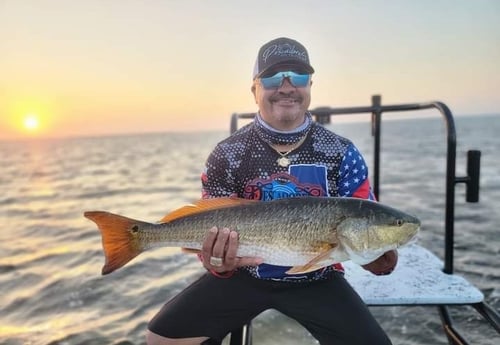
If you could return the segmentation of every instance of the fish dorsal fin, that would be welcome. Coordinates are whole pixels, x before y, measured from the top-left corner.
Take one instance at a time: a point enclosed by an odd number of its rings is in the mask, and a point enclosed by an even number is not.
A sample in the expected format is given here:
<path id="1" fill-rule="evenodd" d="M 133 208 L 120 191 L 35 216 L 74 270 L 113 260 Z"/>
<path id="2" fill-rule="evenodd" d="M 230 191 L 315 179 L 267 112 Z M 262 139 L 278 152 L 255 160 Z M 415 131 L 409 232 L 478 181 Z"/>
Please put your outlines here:
<path id="1" fill-rule="evenodd" d="M 222 208 L 253 204 L 259 202 L 259 201 L 240 198 L 232 197 L 224 197 L 222 198 L 199 199 L 195 203 L 184 206 L 171 212 L 162 218 L 159 222 L 162 223 L 166 223 L 174 220 L 179 218 L 204 212 L 208 211 Z"/>

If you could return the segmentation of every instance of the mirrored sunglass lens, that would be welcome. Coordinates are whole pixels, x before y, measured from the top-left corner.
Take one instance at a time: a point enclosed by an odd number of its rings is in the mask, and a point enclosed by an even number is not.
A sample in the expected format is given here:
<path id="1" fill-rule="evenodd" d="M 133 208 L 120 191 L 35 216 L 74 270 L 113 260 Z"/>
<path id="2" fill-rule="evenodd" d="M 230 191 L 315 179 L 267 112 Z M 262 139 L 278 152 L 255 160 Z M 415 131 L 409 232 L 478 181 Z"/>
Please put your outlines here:
<path id="1" fill-rule="evenodd" d="M 284 79 L 282 75 L 276 75 L 269 77 L 265 78 L 261 78 L 261 82 L 264 88 L 268 89 L 277 88 L 280 86 L 283 80 Z"/>
<path id="2" fill-rule="evenodd" d="M 310 75 L 308 74 L 296 74 L 290 78 L 292 82 L 292 84 L 298 87 L 303 87 L 307 85 L 309 81 L 310 77 Z"/>
<path id="3" fill-rule="evenodd" d="M 272 76 L 264 78 L 261 78 L 261 83 L 265 89 L 272 89 L 280 87 L 282 85 L 284 78 L 289 78 L 290 82 L 296 87 L 305 87 L 308 83 L 310 78 L 310 74 L 298 74 L 294 72 L 280 72 Z"/>

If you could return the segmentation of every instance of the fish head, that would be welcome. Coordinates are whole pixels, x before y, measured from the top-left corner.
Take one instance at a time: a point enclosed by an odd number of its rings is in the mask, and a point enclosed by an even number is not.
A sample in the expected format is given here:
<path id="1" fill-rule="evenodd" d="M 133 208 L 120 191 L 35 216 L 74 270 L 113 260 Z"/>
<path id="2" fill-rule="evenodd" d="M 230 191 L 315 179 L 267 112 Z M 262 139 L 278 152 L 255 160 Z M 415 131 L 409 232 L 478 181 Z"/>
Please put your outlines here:
<path id="1" fill-rule="evenodd" d="M 396 249 L 410 242 L 417 234 L 420 227 L 420 220 L 416 217 L 396 209 L 378 203 L 372 202 L 367 209 L 343 220 L 337 229 L 337 236 L 340 244 L 354 262 L 362 265 L 372 262 L 386 252 L 390 250 Z"/>

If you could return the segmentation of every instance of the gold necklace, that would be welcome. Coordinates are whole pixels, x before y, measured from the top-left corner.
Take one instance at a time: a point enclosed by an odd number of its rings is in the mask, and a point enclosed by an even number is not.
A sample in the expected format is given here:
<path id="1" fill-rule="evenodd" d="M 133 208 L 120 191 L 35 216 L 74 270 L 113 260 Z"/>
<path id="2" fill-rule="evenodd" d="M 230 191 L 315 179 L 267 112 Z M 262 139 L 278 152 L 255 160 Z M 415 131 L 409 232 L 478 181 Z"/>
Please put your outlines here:
<path id="1" fill-rule="evenodd" d="M 291 160 L 286 156 L 289 154 L 293 151 L 300 147 L 304 142 L 306 138 L 308 133 L 306 133 L 291 149 L 284 153 L 277 149 L 276 148 L 276 147 L 269 143 L 267 144 L 276 152 L 277 152 L 280 156 L 276 161 L 279 166 L 287 168 L 291 164 Z"/>

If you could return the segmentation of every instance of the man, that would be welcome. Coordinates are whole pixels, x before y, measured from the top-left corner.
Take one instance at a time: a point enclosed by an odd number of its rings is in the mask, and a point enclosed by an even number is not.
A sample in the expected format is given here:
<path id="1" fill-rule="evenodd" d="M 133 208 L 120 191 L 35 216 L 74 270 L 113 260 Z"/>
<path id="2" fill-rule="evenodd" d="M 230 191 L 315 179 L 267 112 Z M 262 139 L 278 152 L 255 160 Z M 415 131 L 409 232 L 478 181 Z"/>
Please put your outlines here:
<path id="1" fill-rule="evenodd" d="M 373 199 L 364 160 L 352 142 L 335 134 L 314 122 L 308 110 L 310 103 L 313 68 L 310 64 L 308 53 L 303 44 L 288 38 L 278 38 L 267 43 L 260 48 L 254 70 L 252 92 L 259 110 L 254 120 L 218 145 L 208 158 L 202 178 L 204 198 L 233 196 L 264 201 L 278 198 L 308 195 L 321 197 L 343 196 Z M 164 306 L 150 323 L 147 338 L 148 344 L 196 344 L 221 341 L 231 330 L 242 326 L 267 309 L 275 309 L 298 321 L 322 344 L 387 344 L 391 343 L 360 298 L 344 279 L 342 264 L 337 264 L 304 274 L 290 275 L 284 273 L 290 268 L 262 263 L 260 258 L 236 256 L 239 235 L 230 229 L 218 229 L 214 227 L 207 232 L 200 258 L 208 272 Z M 397 251 L 392 251 L 363 267 L 375 274 L 390 274 L 397 263 Z"/>

